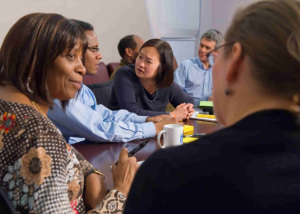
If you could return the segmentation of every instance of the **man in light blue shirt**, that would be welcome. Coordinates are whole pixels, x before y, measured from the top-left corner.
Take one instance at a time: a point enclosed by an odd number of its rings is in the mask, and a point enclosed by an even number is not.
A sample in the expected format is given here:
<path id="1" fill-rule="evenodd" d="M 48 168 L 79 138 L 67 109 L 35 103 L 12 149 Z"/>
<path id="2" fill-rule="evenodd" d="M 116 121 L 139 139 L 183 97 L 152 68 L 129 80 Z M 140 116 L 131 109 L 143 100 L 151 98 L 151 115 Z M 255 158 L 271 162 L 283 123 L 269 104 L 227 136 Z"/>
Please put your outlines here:
<path id="1" fill-rule="evenodd" d="M 210 29 L 201 36 L 200 44 L 198 51 L 198 57 L 186 60 L 182 62 L 176 70 L 174 74 L 174 81 L 188 94 L 193 97 L 194 101 L 195 101 L 194 105 L 199 106 L 200 101 L 208 101 L 212 94 L 212 67 L 209 63 L 207 57 L 206 58 L 207 53 L 213 50 L 220 45 L 223 39 L 222 33 L 214 29 Z"/>
<path id="2" fill-rule="evenodd" d="M 64 110 L 59 100 L 54 100 L 53 109 L 48 110 L 48 116 L 60 130 L 64 136 L 67 142 L 71 144 L 86 139 L 91 141 L 100 142 L 110 141 L 115 142 L 126 142 L 132 140 L 153 137 L 163 128 L 163 125 L 170 123 L 176 123 L 176 121 L 168 116 L 163 115 L 154 117 L 139 116 L 126 110 L 112 111 L 102 105 L 97 105 L 95 96 L 91 90 L 86 86 L 82 84 L 81 88 L 74 99 L 69 100 Z M 84 57 L 87 74 L 94 75 L 97 73 L 97 65 L 102 57 L 99 51 L 97 36 L 94 31 L 93 26 L 88 23 L 76 20 L 75 21 L 79 24 L 86 34 L 88 42 L 88 48 Z"/>

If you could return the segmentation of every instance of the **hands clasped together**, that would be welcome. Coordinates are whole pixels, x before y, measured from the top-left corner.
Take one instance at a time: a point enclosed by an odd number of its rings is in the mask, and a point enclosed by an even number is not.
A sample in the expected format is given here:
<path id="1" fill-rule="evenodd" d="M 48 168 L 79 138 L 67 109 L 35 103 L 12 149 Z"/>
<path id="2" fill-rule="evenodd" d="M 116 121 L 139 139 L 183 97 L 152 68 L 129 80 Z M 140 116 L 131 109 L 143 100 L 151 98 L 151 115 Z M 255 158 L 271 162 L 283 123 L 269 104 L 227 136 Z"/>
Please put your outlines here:
<path id="1" fill-rule="evenodd" d="M 162 130 L 164 125 L 171 124 L 181 124 L 182 126 L 182 120 L 187 119 L 189 119 L 191 115 L 192 116 L 195 111 L 193 108 L 194 105 L 190 103 L 187 104 L 183 103 L 179 105 L 178 105 L 174 111 L 169 113 L 171 114 L 169 115 L 160 115 L 152 117 L 148 117 L 146 121 L 147 122 L 153 122 L 156 128 L 156 134 L 157 134 Z"/>
<path id="2" fill-rule="evenodd" d="M 195 111 L 194 108 L 193 110 L 194 105 L 190 103 L 183 103 L 181 104 L 176 107 L 174 111 L 170 112 L 170 115 L 173 115 L 173 117 L 178 117 L 184 119 L 188 119 L 192 116 Z"/>

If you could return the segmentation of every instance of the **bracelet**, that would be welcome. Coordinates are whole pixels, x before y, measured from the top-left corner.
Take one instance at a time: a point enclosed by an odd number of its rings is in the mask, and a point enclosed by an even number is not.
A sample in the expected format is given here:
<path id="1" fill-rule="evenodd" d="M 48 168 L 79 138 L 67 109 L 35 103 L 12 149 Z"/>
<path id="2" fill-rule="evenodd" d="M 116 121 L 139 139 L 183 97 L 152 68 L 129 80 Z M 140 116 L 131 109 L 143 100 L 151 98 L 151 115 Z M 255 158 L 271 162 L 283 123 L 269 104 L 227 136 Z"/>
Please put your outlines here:
<path id="1" fill-rule="evenodd" d="M 104 174 L 101 172 L 97 170 L 94 170 L 94 173 L 104 176 L 106 178 Z"/>
<path id="2" fill-rule="evenodd" d="M 176 115 L 174 113 L 170 112 L 171 119 L 172 118 L 176 118 Z"/>

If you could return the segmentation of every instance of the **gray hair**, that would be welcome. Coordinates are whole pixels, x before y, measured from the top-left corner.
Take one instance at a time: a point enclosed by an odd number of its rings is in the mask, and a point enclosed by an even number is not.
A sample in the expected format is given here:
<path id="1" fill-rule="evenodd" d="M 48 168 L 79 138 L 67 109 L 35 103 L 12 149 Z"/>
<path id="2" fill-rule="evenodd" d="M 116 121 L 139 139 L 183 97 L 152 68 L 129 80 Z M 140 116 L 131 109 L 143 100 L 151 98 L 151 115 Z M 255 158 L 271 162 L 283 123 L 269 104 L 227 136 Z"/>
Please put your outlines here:
<path id="1" fill-rule="evenodd" d="M 204 33 L 201 37 L 200 41 L 204 38 L 210 41 L 215 41 L 216 43 L 216 47 L 220 46 L 221 43 L 223 39 L 223 36 L 221 32 L 215 29 L 210 29 Z"/>

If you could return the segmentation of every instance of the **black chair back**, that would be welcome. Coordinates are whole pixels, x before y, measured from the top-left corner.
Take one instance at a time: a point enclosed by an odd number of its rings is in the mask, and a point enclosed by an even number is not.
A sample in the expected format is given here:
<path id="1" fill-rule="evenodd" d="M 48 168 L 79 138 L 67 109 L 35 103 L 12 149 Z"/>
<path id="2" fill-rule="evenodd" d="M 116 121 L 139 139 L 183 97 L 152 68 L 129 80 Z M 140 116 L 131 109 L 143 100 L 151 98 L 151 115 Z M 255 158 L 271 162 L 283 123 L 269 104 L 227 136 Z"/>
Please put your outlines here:
<path id="1" fill-rule="evenodd" d="M 113 84 L 113 80 L 110 80 L 110 81 L 99 83 L 88 85 L 86 86 L 88 87 L 92 90 L 96 98 L 97 103 L 98 105 L 101 104 L 108 108 L 109 108 L 110 96 L 111 98 Z"/>
<path id="2" fill-rule="evenodd" d="M 8 197 L 7 193 L 2 190 L 2 188 L 0 188 L 0 213 L 7 214 L 16 214 L 16 213 L 15 209 L 14 209 L 12 204 Z"/>

